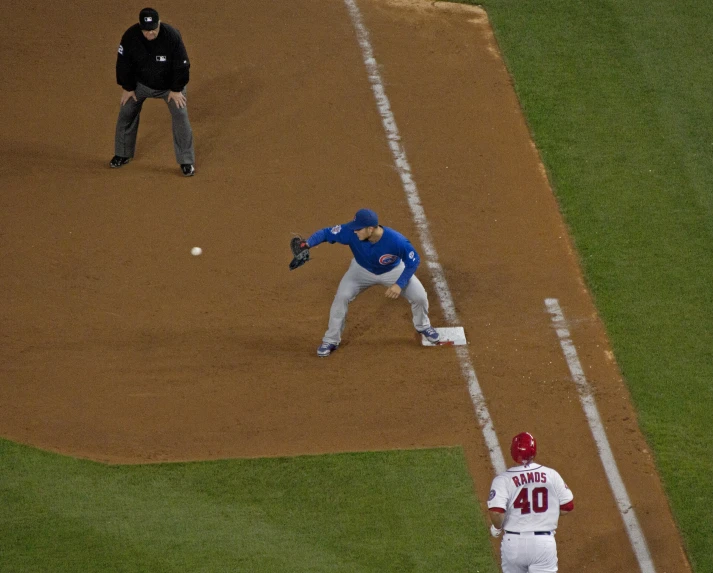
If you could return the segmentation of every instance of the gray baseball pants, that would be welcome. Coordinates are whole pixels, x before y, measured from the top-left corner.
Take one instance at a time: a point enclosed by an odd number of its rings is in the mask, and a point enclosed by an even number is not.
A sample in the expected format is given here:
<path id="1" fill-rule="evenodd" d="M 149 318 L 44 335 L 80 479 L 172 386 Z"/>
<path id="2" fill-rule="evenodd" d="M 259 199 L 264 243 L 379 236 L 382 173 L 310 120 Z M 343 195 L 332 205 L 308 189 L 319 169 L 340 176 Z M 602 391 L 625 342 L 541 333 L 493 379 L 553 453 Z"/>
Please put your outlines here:
<path id="1" fill-rule="evenodd" d="M 134 158 L 141 110 L 144 102 L 148 98 L 162 99 L 166 101 L 172 117 L 173 142 L 176 160 L 178 164 L 195 164 L 195 158 L 192 129 L 188 118 L 187 107 L 179 108 L 172 102 L 167 101 L 169 90 L 155 90 L 138 83 L 135 92 L 138 101 L 134 101 L 132 97 L 120 108 L 115 135 L 115 156 Z M 186 88 L 182 92 L 186 97 Z"/>
<path id="2" fill-rule="evenodd" d="M 355 259 L 352 259 L 350 266 L 340 283 L 330 310 L 330 315 L 328 328 L 323 338 L 323 342 L 338 345 L 341 341 L 341 335 L 344 330 L 349 303 L 355 299 L 357 295 L 370 287 L 378 284 L 387 287 L 394 285 L 403 272 L 405 266 L 402 262 L 389 272 L 379 275 L 373 274 L 358 264 Z M 429 305 L 426 291 L 420 281 L 414 274 L 401 294 L 411 305 L 414 326 L 419 332 L 431 326 L 428 314 Z"/>

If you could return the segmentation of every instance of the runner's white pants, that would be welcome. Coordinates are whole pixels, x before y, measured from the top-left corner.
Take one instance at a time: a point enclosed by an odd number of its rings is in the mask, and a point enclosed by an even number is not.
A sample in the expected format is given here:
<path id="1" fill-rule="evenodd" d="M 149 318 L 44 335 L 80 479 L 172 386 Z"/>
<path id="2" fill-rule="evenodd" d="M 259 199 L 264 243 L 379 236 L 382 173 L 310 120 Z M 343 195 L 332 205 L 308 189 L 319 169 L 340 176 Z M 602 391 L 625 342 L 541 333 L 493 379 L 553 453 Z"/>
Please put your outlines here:
<path id="1" fill-rule="evenodd" d="M 341 341 L 341 336 L 345 326 L 349 303 L 354 300 L 356 296 L 371 286 L 378 285 L 388 287 L 396 283 L 403 271 L 405 266 L 402 262 L 389 272 L 379 275 L 373 274 L 358 264 L 353 258 L 351 263 L 340 283 L 330 310 L 330 315 L 328 328 L 323 338 L 323 342 L 338 345 Z M 416 330 L 423 331 L 431 325 L 428 315 L 429 306 L 426 291 L 420 281 L 414 274 L 400 295 L 407 299 L 411 306 L 413 317 L 413 323 Z"/>
<path id="2" fill-rule="evenodd" d="M 515 535 L 504 533 L 501 548 L 502 569 L 504 573 L 556 573 L 558 569 L 558 561 L 556 545 L 554 535 L 534 535 L 530 533 L 524 533 L 520 535 Z"/>

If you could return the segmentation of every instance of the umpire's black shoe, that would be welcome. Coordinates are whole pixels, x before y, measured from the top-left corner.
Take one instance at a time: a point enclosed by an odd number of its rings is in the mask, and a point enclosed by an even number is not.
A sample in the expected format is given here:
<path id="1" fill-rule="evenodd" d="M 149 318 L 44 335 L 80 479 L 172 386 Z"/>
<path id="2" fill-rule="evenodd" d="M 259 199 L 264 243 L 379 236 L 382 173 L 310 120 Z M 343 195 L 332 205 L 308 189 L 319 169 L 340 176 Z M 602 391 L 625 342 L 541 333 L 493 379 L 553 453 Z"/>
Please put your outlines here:
<path id="1" fill-rule="evenodd" d="M 113 168 L 117 168 L 121 167 L 131 161 L 131 158 L 116 155 L 111 159 L 110 163 L 110 167 Z"/>
<path id="2" fill-rule="evenodd" d="M 181 169 L 184 176 L 187 177 L 193 176 L 195 173 L 195 169 L 193 164 L 181 164 Z"/>

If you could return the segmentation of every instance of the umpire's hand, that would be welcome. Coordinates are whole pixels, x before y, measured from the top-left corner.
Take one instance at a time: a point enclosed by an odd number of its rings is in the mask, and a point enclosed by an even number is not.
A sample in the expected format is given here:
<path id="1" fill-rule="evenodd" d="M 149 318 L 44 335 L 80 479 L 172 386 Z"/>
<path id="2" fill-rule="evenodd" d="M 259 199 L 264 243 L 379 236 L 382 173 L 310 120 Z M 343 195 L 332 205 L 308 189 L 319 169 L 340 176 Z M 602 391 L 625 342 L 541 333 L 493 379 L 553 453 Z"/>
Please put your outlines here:
<path id="1" fill-rule="evenodd" d="M 130 100 L 128 99 L 134 99 L 134 101 L 138 101 L 134 90 L 130 91 L 124 90 L 122 90 L 122 93 L 120 102 L 122 107 Z"/>
<path id="2" fill-rule="evenodd" d="M 184 95 L 180 92 L 170 91 L 168 96 L 167 101 L 168 102 L 174 101 L 176 105 L 179 109 L 186 107 L 186 99 Z"/>

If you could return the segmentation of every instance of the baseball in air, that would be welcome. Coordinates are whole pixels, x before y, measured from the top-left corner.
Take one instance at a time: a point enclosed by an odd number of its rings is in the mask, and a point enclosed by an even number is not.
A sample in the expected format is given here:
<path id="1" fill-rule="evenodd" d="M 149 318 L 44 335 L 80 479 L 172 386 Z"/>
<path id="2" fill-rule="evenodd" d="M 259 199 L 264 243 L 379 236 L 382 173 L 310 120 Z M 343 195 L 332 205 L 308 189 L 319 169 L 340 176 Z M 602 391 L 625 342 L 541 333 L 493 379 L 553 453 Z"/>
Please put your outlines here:
<path id="1" fill-rule="evenodd" d="M 202 249 L 199 247 L 193 247 L 191 250 L 191 254 L 194 256 L 198 256 L 202 254 Z"/>

